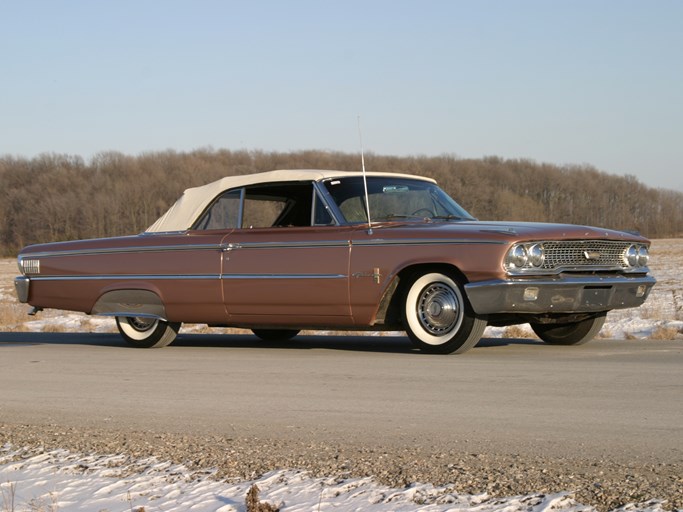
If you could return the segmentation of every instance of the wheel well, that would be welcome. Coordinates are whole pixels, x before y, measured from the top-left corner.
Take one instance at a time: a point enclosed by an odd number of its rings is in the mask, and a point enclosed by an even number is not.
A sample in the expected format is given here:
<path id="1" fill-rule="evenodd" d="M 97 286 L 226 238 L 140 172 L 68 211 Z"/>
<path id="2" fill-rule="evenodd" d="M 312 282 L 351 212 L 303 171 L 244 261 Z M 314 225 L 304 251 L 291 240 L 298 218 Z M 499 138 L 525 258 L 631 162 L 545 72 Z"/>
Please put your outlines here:
<path id="1" fill-rule="evenodd" d="M 166 321 L 166 316 L 165 307 L 160 297 L 155 293 L 149 290 L 131 289 L 125 289 L 105 292 L 97 301 L 91 310 L 91 314 L 95 315 L 116 316 L 130 316 L 141 315 L 159 318 Z"/>
<path id="2" fill-rule="evenodd" d="M 422 275 L 431 272 L 439 272 L 454 278 L 459 284 L 463 285 L 468 282 L 464 274 L 455 266 L 443 263 L 436 264 L 434 263 L 427 263 L 423 264 L 418 264 L 407 267 L 400 271 L 397 276 L 404 284 L 415 278 L 419 275 Z"/>
<path id="3" fill-rule="evenodd" d="M 432 272 L 439 272 L 449 276 L 462 285 L 468 282 L 463 273 L 455 266 L 443 263 L 438 264 L 432 263 L 412 265 L 401 270 L 396 276 L 382 299 L 380 306 L 380 313 L 377 320 L 388 326 L 393 326 L 400 327 L 402 323 L 401 316 L 402 298 L 406 292 L 406 287 L 410 285 L 418 276 Z"/>

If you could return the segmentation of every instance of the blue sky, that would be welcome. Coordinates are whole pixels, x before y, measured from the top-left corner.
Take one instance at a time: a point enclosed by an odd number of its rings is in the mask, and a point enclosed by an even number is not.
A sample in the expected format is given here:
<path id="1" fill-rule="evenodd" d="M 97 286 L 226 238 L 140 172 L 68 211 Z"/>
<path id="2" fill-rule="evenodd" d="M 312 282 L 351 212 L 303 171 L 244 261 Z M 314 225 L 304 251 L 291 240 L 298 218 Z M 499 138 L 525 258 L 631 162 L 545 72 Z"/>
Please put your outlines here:
<path id="1" fill-rule="evenodd" d="M 129 154 L 168 149 L 183 151 L 204 147 L 284 151 L 312 149 L 359 152 L 357 119 L 360 114 L 365 150 L 380 154 L 411 155 L 451 154 L 468 159 L 491 155 L 562 164 L 589 164 L 612 174 L 633 175 L 649 186 L 683 190 L 683 0 L 414 1 L 390 0 L 287 1 L 0 0 L 0 154 L 31 157 L 44 152 L 76 154 L 87 159 L 99 152 L 112 150 Z"/>

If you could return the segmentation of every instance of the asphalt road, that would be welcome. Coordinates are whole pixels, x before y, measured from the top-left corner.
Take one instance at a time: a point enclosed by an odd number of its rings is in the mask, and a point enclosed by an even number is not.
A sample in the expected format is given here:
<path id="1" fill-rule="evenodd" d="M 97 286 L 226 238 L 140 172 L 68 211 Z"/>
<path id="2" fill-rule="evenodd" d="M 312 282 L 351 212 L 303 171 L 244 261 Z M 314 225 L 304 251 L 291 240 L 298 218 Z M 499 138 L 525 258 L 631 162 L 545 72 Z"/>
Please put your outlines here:
<path id="1" fill-rule="evenodd" d="M 683 461 L 683 343 L 679 341 L 640 341 L 596 340 L 581 347 L 553 347 L 531 340 L 483 340 L 474 350 L 459 356 L 426 355 L 415 352 L 404 337 L 373 337 L 303 336 L 284 344 L 266 344 L 251 336 L 181 335 L 173 345 L 162 349 L 129 349 L 116 334 L 0 333 L 0 422 L 72 426 L 304 440 L 308 439 L 405 445 L 420 444 L 467 450 L 566 456 L 574 455 L 673 462 Z"/>

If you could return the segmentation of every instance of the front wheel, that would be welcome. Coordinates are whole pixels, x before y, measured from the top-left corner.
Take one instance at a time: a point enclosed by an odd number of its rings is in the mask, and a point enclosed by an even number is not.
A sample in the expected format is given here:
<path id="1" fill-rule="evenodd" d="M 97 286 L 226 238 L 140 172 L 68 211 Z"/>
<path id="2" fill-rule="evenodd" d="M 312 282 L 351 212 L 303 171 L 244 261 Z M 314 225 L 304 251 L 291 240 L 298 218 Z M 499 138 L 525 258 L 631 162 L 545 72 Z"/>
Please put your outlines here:
<path id="1" fill-rule="evenodd" d="M 116 317 L 116 321 L 119 332 L 128 345 L 138 348 L 160 348 L 168 345 L 175 339 L 180 327 L 181 323 L 171 323 L 157 318 L 137 317 Z"/>
<path id="2" fill-rule="evenodd" d="M 402 314 L 404 326 L 409 337 L 415 346 L 424 352 L 445 354 L 450 353 L 463 353 L 476 345 L 482 336 L 487 324 L 486 320 L 475 315 L 457 283 L 445 274 L 435 272 L 421 275 L 409 285 L 405 294 Z"/>
<path id="3" fill-rule="evenodd" d="M 531 323 L 530 325 L 535 334 L 546 343 L 554 345 L 581 345 L 593 339 L 599 332 L 603 326 L 606 318 L 606 313 L 580 321 L 576 322 L 561 324 L 549 324 Z"/>

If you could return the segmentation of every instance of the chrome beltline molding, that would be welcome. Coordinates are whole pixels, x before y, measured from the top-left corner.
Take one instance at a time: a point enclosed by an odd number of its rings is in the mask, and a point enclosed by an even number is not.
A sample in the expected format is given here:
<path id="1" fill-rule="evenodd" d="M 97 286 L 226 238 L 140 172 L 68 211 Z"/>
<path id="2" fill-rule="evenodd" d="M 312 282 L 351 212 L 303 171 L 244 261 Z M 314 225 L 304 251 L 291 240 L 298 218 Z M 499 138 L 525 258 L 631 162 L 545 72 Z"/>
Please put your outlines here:
<path id="1" fill-rule="evenodd" d="M 510 242 L 495 240 L 469 239 L 397 239 L 393 240 L 379 239 L 373 239 L 375 240 L 353 241 L 351 245 L 354 246 L 375 246 L 379 245 L 396 246 L 427 245 L 477 245 L 481 244 L 502 245 L 508 245 Z"/>
<path id="2" fill-rule="evenodd" d="M 322 241 L 318 242 L 237 242 L 232 242 L 224 246 L 224 251 L 231 251 L 241 249 L 264 250 L 275 249 L 304 249 L 339 248 L 348 249 L 351 245 L 351 241 Z"/>
<path id="3" fill-rule="evenodd" d="M 267 274 L 223 274 L 220 279 L 253 279 L 257 280 L 262 279 L 345 279 L 349 276 L 342 274 Z"/>
<path id="4" fill-rule="evenodd" d="M 21 254 L 18 259 L 31 259 L 70 256 L 84 256 L 114 254 L 178 251 L 221 251 L 239 249 L 272 249 L 281 248 L 285 249 L 326 248 L 362 246 L 383 246 L 442 245 L 481 244 L 505 244 L 509 242 L 490 240 L 466 239 L 380 239 L 372 240 L 346 240 L 340 241 L 336 240 L 303 242 L 239 242 L 216 244 L 142 246 L 115 248 L 91 249 L 79 249 L 59 251 L 49 251 Z"/>
<path id="5" fill-rule="evenodd" d="M 66 256 L 82 256 L 130 253 L 160 252 L 173 251 L 191 251 L 222 250 L 227 246 L 223 244 L 198 244 L 196 245 L 177 245 L 155 246 L 143 246 L 119 248 L 93 249 L 81 249 L 58 251 L 51 251 L 20 254 L 19 260 L 26 259 L 44 258 Z"/>
<path id="6" fill-rule="evenodd" d="M 404 246 L 437 245 L 461 245 L 465 244 L 469 245 L 480 244 L 506 244 L 509 242 L 488 240 L 466 239 L 398 239 L 394 240 L 390 239 L 376 239 L 372 240 L 325 241 L 313 242 L 236 242 L 228 243 L 225 247 L 226 251 L 241 249 L 252 249 L 256 250 L 271 249 L 291 249 L 322 248 L 330 248 L 343 247 L 341 248 L 372 246 L 370 247 L 383 246 Z"/>
<path id="7" fill-rule="evenodd" d="M 220 274 L 185 274 L 181 275 L 175 274 L 162 274 L 158 275 L 152 274 L 140 274 L 136 275 L 122 274 L 113 274 L 109 275 L 27 275 L 33 281 L 67 281 L 72 280 L 76 281 L 89 280 L 167 280 L 171 279 L 186 280 L 201 280 L 220 279 Z"/>
<path id="8" fill-rule="evenodd" d="M 108 275 L 56 275 L 52 276 L 38 275 L 30 275 L 26 277 L 32 281 L 73 281 L 96 280 L 170 280 L 174 279 L 181 280 L 213 280 L 246 279 L 345 279 L 349 276 L 342 274 L 281 274 L 265 273 L 263 274 L 186 274 L 182 275 L 170 274 L 165 274 L 157 275 L 151 274 L 129 275 L 120 274 Z"/>

